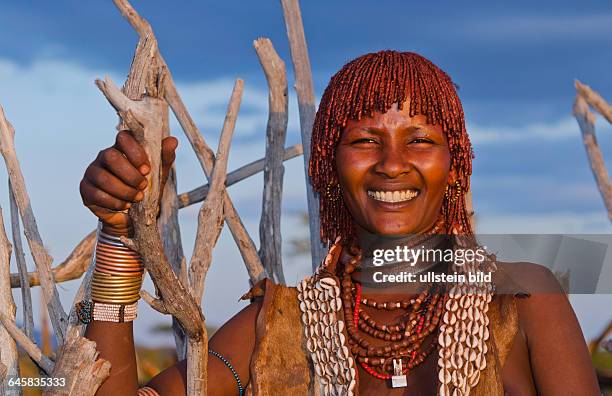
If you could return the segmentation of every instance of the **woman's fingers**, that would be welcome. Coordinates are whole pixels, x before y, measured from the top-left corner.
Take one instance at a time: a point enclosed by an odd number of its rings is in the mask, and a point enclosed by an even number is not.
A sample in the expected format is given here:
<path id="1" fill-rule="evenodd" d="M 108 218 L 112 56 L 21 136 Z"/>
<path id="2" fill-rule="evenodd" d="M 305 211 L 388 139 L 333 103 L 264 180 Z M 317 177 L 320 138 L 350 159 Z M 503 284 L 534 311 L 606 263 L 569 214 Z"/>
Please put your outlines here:
<path id="1" fill-rule="evenodd" d="M 80 184 L 80 191 L 83 202 L 86 206 L 94 205 L 113 210 L 124 210 L 131 207 L 131 203 L 114 197 L 94 185 L 88 180 L 85 177 Z"/>
<path id="2" fill-rule="evenodd" d="M 133 136 L 130 131 L 123 130 L 119 132 L 116 137 L 116 141 L 113 147 L 123 153 L 129 161 L 141 174 L 145 175 L 149 173 L 150 167 L 148 157 L 144 149 Z"/>
<path id="3" fill-rule="evenodd" d="M 87 169 L 79 187 L 83 203 L 99 218 L 105 223 L 113 226 L 124 227 L 130 222 L 127 213 L 121 211 L 128 209 L 135 202 L 141 201 L 144 197 L 144 190 L 147 185 L 146 175 L 150 172 L 150 165 L 146 152 L 129 131 L 122 131 L 117 134 L 115 143 L 112 147 L 102 150 Z M 175 159 L 175 151 L 179 141 L 174 137 L 167 137 L 162 142 L 162 182 L 164 182 Z"/>
<path id="4" fill-rule="evenodd" d="M 127 213 L 123 212 L 109 210 L 109 209 L 95 205 L 86 205 L 86 207 L 90 209 L 94 215 L 100 219 L 104 223 L 110 226 L 122 228 L 129 224 L 129 217 Z"/>
<path id="5" fill-rule="evenodd" d="M 107 170 L 94 163 L 88 167 L 85 174 L 85 178 L 92 184 L 107 193 L 118 199 L 129 202 L 142 200 L 143 196 L 143 192 L 126 184 Z"/>
<path id="6" fill-rule="evenodd" d="M 114 147 L 110 147 L 100 152 L 96 160 L 103 167 L 121 180 L 126 184 L 135 188 L 140 189 L 146 187 L 147 181 L 143 174 L 118 150 Z"/>

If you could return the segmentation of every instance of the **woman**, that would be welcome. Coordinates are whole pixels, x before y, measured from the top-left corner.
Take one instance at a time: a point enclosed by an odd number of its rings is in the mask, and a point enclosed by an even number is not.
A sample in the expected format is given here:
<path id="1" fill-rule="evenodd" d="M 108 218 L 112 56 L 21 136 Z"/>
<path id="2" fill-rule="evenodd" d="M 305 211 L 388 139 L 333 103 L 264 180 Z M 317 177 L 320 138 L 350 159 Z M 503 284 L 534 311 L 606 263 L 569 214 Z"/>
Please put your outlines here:
<path id="1" fill-rule="evenodd" d="M 315 274 L 291 289 L 265 280 L 245 295 L 253 302 L 224 325 L 210 341 L 209 386 L 210 395 L 238 394 L 245 387 L 255 394 L 312 394 L 316 389 L 323 394 L 422 394 L 598 395 L 598 388 L 582 334 L 569 302 L 548 270 L 529 263 L 505 264 L 489 260 L 468 263 L 416 260 L 409 267 L 402 259 L 377 268 L 372 263 L 376 250 L 423 247 L 455 252 L 475 246 L 465 206 L 465 193 L 469 188 L 472 152 L 465 125 L 462 107 L 451 79 L 433 63 L 414 53 L 383 51 L 358 57 L 333 76 L 323 96 L 315 119 L 309 170 L 312 185 L 320 197 L 322 241 L 332 244 L 328 255 Z M 101 153 L 88 169 L 80 187 L 84 203 L 103 221 L 105 233 L 116 235 L 127 232 L 127 217 L 119 211 L 142 198 L 143 177 L 148 171 L 145 153 L 127 132 L 119 132 L 115 145 Z M 101 356 L 112 362 L 111 375 L 98 394 L 134 394 L 136 387 L 131 323 L 112 323 L 94 320 L 88 326 L 86 337 L 97 341 Z M 490 272 L 505 291 L 493 291 L 490 284 L 461 285 L 412 283 L 413 288 L 373 282 L 374 275 L 467 273 L 477 269 Z M 154 377 L 145 392 L 173 395 L 185 394 L 185 365 L 184 361 Z M 164 167 L 166 173 L 174 158 L 175 138 L 164 140 Z M 533 293 L 545 287 L 553 293 Z M 519 277 L 530 281 L 516 286 Z"/>

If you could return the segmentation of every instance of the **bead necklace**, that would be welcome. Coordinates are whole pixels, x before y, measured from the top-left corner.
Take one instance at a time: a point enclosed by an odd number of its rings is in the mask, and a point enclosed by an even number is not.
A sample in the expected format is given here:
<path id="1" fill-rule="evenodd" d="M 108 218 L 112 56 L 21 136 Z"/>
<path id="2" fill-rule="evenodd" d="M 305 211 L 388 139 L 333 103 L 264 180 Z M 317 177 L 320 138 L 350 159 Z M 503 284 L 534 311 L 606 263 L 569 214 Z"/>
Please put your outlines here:
<path id="1" fill-rule="evenodd" d="M 446 297 L 434 292 L 424 291 L 408 302 L 381 302 L 371 299 L 363 299 L 361 284 L 353 282 L 349 274 L 355 269 L 349 261 L 342 279 L 342 297 L 351 351 L 363 369 L 376 378 L 384 380 L 393 379 L 394 387 L 397 378 L 402 378 L 405 385 L 405 377 L 410 370 L 422 363 L 436 347 L 435 340 L 426 347 L 421 348 L 425 338 L 436 330 L 444 309 Z M 362 303 L 367 306 L 382 310 L 391 310 L 404 309 L 408 311 L 403 315 L 405 319 L 396 324 L 379 324 L 360 308 Z M 360 334 L 359 330 L 374 338 L 384 340 L 386 345 L 379 347 L 371 346 L 367 340 Z M 394 369 L 390 369 L 390 362 L 394 362 Z M 399 360 L 399 373 L 396 360 Z"/>

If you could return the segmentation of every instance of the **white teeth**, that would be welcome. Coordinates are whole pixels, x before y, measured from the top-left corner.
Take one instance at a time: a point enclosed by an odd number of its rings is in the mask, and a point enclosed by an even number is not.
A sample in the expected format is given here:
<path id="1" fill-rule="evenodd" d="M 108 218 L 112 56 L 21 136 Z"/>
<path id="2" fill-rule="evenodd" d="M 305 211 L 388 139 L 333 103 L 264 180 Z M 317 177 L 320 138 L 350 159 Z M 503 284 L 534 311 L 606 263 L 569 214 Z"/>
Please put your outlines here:
<path id="1" fill-rule="evenodd" d="M 372 191 L 368 191 L 368 196 L 372 197 L 373 199 L 385 202 L 390 202 L 392 203 L 397 202 L 401 202 L 410 200 L 414 198 L 418 195 L 418 190 L 387 191 Z"/>

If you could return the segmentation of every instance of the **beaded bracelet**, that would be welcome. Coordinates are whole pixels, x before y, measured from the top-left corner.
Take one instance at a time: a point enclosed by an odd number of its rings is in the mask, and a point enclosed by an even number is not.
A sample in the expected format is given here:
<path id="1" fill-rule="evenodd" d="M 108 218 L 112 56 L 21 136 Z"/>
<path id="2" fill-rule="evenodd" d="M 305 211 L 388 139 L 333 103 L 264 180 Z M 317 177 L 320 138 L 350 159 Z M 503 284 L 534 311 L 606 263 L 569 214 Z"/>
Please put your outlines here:
<path id="1" fill-rule="evenodd" d="M 239 396 L 243 396 L 244 388 L 243 390 L 242 384 L 238 375 L 238 374 L 234 368 L 229 361 L 220 354 L 219 353 L 212 350 L 213 349 L 208 349 L 208 352 L 214 356 L 220 359 L 230 370 L 231 371 L 234 378 L 236 380 L 239 392 Z"/>
<path id="2" fill-rule="evenodd" d="M 120 323 L 132 321 L 137 317 L 137 302 L 128 305 L 110 304 L 101 303 L 90 300 L 82 300 L 75 305 L 75 311 L 80 323 L 87 324 L 94 320 Z"/>

